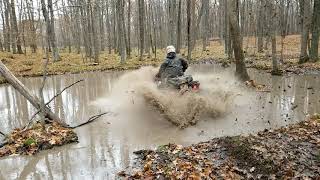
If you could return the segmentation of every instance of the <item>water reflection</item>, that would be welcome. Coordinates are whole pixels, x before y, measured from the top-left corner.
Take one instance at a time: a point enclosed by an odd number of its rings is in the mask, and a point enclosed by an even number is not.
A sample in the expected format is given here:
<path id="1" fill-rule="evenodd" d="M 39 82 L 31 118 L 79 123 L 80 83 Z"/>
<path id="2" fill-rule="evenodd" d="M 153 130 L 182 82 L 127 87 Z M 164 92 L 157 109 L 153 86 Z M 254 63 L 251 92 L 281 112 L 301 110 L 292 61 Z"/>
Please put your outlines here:
<path id="1" fill-rule="evenodd" d="M 261 93 L 249 92 L 253 96 L 241 96 L 237 97 L 234 109 L 227 115 L 214 120 L 205 119 L 196 126 L 181 130 L 174 127 L 169 123 L 163 120 L 159 114 L 143 108 L 127 109 L 127 112 L 135 111 L 136 115 L 128 117 L 127 113 L 111 114 L 94 123 L 80 128 L 76 130 L 79 136 L 80 143 L 65 146 L 42 152 L 34 157 L 18 156 L 0 159 L 0 179 L 113 179 L 116 172 L 130 165 L 133 160 L 133 151 L 142 148 L 152 148 L 159 144 L 174 142 L 184 144 L 188 144 L 224 135 L 233 135 L 250 133 L 268 128 L 280 127 L 304 119 L 306 114 L 312 114 L 320 111 L 320 77 L 315 75 L 280 77 L 250 70 L 250 74 L 257 82 L 271 86 L 271 93 Z M 87 120 L 91 116 L 111 108 L 105 106 L 116 106 L 116 100 L 105 104 L 106 95 L 112 90 L 114 82 L 119 78 L 122 73 L 96 72 L 72 75 L 55 76 L 48 78 L 44 93 L 46 102 L 64 87 L 80 79 L 85 79 L 85 81 L 69 89 L 51 103 L 50 107 L 62 118 L 66 120 L 68 124 L 74 125 Z M 14 128 L 23 126 L 36 110 L 10 86 L 0 85 L 0 131 L 7 132 Z M 215 66 L 204 66 L 200 65 L 191 67 L 190 73 L 195 71 L 205 74 L 219 73 L 225 70 Z M 22 81 L 33 93 L 37 94 L 42 78 L 23 78 Z"/>

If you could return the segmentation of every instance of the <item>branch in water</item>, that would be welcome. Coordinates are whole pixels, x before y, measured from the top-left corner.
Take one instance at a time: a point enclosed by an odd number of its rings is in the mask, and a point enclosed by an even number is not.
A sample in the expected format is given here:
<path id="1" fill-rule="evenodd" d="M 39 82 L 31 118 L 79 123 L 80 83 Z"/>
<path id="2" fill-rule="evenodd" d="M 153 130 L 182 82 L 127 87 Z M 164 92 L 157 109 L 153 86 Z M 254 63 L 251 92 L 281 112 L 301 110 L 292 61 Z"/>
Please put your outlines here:
<path id="1" fill-rule="evenodd" d="M 54 99 L 60 95 L 66 90 L 76 84 L 80 82 L 84 81 L 84 79 L 80 79 L 82 80 L 79 80 L 73 83 L 66 87 L 58 93 L 47 102 L 46 105 L 50 104 Z"/>
<path id="2" fill-rule="evenodd" d="M 74 129 L 82 126 L 90 123 L 97 119 L 106 114 L 108 114 L 108 112 L 105 112 L 97 115 L 93 115 L 95 116 L 90 117 L 88 121 L 73 127 L 69 127 L 73 129 Z"/>
<path id="3" fill-rule="evenodd" d="M 54 99 L 63 93 L 64 91 L 78 83 L 82 82 L 83 80 L 84 82 L 84 79 L 80 79 L 82 80 L 79 80 L 71 84 L 63 89 L 53 97 L 45 104 L 46 106 L 51 103 Z M 40 110 L 39 110 L 34 114 L 33 114 L 29 121 L 29 122 L 24 128 L 28 127 L 32 121 L 36 116 L 36 115 L 40 113 Z"/>
<path id="4" fill-rule="evenodd" d="M 3 141 L 5 142 L 0 143 L 0 148 L 1 148 L 8 144 L 8 141 Z"/>
<path id="5" fill-rule="evenodd" d="M 4 133 L 0 131 L 0 135 L 6 136 L 6 134 L 4 134 Z"/>

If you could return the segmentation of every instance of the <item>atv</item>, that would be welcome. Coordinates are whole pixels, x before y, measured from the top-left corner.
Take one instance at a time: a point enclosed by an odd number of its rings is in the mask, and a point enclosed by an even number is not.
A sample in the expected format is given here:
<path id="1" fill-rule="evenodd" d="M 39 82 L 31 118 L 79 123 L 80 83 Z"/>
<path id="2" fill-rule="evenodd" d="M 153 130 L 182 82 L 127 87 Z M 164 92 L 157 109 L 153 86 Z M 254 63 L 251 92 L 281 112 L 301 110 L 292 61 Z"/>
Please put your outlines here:
<path id="1" fill-rule="evenodd" d="M 162 80 L 158 78 L 155 78 L 155 81 L 158 87 L 158 88 L 162 89 L 163 88 L 167 89 L 169 88 L 179 90 L 179 92 L 181 95 L 185 93 L 186 92 L 198 92 L 200 87 L 200 85 L 199 81 L 194 81 L 191 75 L 183 75 L 185 76 L 175 77 L 177 78 L 164 79 Z"/>

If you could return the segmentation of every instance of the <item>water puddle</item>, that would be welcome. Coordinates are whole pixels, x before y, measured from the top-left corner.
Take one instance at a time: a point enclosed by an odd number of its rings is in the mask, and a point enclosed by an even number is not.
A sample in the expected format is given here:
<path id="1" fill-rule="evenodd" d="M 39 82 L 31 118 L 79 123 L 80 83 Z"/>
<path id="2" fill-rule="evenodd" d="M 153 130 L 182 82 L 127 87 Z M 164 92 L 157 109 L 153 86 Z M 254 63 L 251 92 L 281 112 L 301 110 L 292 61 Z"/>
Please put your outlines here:
<path id="1" fill-rule="evenodd" d="M 139 84 L 138 80 L 152 78 L 140 71 L 128 72 L 123 76 L 124 72 L 96 72 L 71 75 L 51 76 L 48 80 L 45 90 L 45 99 L 47 100 L 64 87 L 80 79 L 85 79 L 85 81 L 69 89 L 65 93 L 50 104 L 51 108 L 70 124 L 75 125 L 86 120 L 91 116 L 101 112 L 110 111 L 111 113 L 95 122 L 77 129 L 80 141 L 78 144 L 73 144 L 42 152 L 33 157 L 23 156 L 14 156 L 0 159 L 0 179 L 114 179 L 115 174 L 120 170 L 125 168 L 133 162 L 133 151 L 145 148 L 152 148 L 158 145 L 172 142 L 186 145 L 220 136 L 246 134 L 256 132 L 268 128 L 276 128 L 303 120 L 307 114 L 312 114 L 320 111 L 320 76 L 316 75 L 293 76 L 283 77 L 271 76 L 267 73 L 250 70 L 250 75 L 255 81 L 270 86 L 272 92 L 257 92 L 238 88 L 238 82 L 234 80 L 230 69 L 223 69 L 215 65 L 195 65 L 188 71 L 200 80 L 203 88 L 208 90 L 212 89 L 230 92 L 237 94 L 232 105 L 223 116 L 213 118 L 204 118 L 195 126 L 180 130 L 164 119 L 159 113 L 151 110 L 137 94 L 135 86 Z M 14 128 L 23 126 L 36 110 L 11 87 L 6 85 L 0 85 L 0 131 L 7 132 Z M 33 93 L 37 93 L 41 83 L 41 78 L 23 78 L 22 81 Z"/>

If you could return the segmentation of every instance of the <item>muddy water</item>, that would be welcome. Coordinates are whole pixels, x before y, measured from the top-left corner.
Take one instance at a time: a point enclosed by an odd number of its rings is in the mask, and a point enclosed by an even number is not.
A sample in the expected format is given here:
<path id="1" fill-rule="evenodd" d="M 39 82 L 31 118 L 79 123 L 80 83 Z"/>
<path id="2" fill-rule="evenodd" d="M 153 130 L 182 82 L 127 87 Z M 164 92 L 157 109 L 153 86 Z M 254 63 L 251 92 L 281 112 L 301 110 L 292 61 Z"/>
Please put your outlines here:
<path id="1" fill-rule="evenodd" d="M 75 125 L 86 120 L 91 116 L 101 112 L 110 111 L 108 115 L 86 126 L 76 129 L 80 140 L 79 144 L 73 144 L 42 152 L 33 157 L 21 156 L 14 156 L 0 159 L 0 179 L 114 179 L 116 172 L 129 166 L 133 161 L 133 151 L 144 148 L 152 148 L 160 144 L 172 142 L 186 145 L 220 136 L 246 134 L 269 128 L 275 128 L 287 125 L 304 119 L 306 115 L 320 111 L 320 76 L 314 75 L 279 77 L 273 77 L 266 73 L 250 70 L 250 76 L 258 82 L 269 86 L 272 92 L 258 92 L 240 89 L 230 109 L 223 115 L 214 119 L 205 117 L 195 126 L 182 130 L 178 129 L 162 118 L 159 113 L 151 109 L 135 95 L 129 95 L 133 92 L 130 88 L 115 89 L 115 85 L 120 81 L 123 73 L 114 73 L 100 72 L 72 75 L 54 76 L 49 78 L 44 92 L 46 101 L 64 87 L 79 79 L 85 79 L 85 81 L 69 89 L 65 93 L 50 104 L 51 108 L 70 124 Z M 35 111 L 30 104 L 8 85 L 0 85 L 0 131 L 9 132 L 11 128 L 20 127 L 25 124 Z M 216 79 L 215 83 L 220 86 L 222 91 L 230 89 L 230 86 L 222 86 L 226 84 L 237 86 L 234 80 L 226 77 L 231 70 L 222 69 L 213 65 L 195 65 L 188 72 L 200 78 L 210 76 Z M 36 94 L 41 82 L 41 78 L 24 78 L 23 83 Z M 114 96 L 119 92 L 127 92 L 126 96 Z M 130 79 L 125 84 L 134 83 Z M 201 85 L 206 88 L 206 83 Z M 123 102 L 127 103 L 124 107 Z"/>

